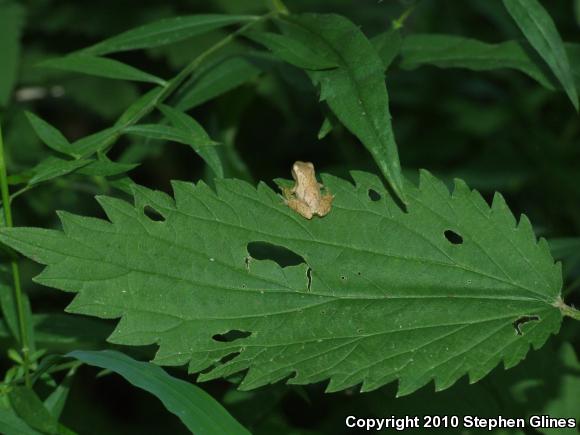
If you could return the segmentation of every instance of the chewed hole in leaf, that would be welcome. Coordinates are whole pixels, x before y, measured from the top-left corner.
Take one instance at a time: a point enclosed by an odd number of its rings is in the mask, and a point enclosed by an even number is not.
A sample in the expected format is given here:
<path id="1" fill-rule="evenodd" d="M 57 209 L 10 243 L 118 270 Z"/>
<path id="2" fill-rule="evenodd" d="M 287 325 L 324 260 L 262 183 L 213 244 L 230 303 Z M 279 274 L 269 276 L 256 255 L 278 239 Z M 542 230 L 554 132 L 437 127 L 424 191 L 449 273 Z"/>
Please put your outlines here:
<path id="1" fill-rule="evenodd" d="M 264 242 L 250 242 L 247 246 L 247 250 L 251 257 L 257 260 L 270 260 L 276 262 L 281 267 L 296 266 L 305 263 L 304 258 L 292 251 L 284 247 Z"/>
<path id="2" fill-rule="evenodd" d="M 382 198 L 381 197 L 380 193 L 373 189 L 369 189 L 368 192 L 369 199 L 374 202 L 378 201 Z"/>
<path id="3" fill-rule="evenodd" d="M 513 322 L 513 325 L 517 335 L 523 335 L 523 331 L 521 329 L 522 325 L 532 321 L 539 321 L 540 317 L 536 315 L 531 315 L 533 316 L 523 316 L 517 319 L 517 320 Z"/>
<path id="4" fill-rule="evenodd" d="M 311 290 L 312 278 L 312 270 L 309 266 L 306 273 L 307 281 L 307 286 L 308 290 Z"/>
<path id="5" fill-rule="evenodd" d="M 252 332 L 237 330 L 231 330 L 223 334 L 216 334 L 211 338 L 215 341 L 220 342 L 226 342 L 230 343 L 240 339 L 246 338 L 250 336 Z"/>
<path id="6" fill-rule="evenodd" d="M 151 220 L 157 222 L 163 222 L 165 221 L 165 217 L 161 213 L 151 206 L 148 205 L 144 207 L 143 211 L 146 217 L 147 217 Z"/>
<path id="7" fill-rule="evenodd" d="M 452 244 L 457 245 L 459 245 L 463 243 L 463 237 L 459 234 L 451 230 L 446 230 L 444 233 L 445 238 Z"/>

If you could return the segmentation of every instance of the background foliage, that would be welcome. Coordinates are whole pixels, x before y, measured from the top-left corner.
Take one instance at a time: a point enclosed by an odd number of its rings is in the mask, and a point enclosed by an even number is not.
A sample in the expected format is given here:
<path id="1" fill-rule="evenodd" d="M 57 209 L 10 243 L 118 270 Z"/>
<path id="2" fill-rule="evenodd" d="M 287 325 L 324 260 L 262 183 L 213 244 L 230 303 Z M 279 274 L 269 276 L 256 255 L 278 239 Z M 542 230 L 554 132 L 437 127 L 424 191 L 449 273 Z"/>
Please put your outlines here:
<path id="1" fill-rule="evenodd" d="M 91 45 L 133 27 L 167 17 L 200 13 L 263 14 L 270 4 L 262 0 L 242 1 L 227 0 L 162 2 L 150 0 L 135 4 L 108 0 L 99 2 L 35 0 L 20 3 L 0 0 L 0 100 L 7 162 L 13 193 L 24 186 L 25 191 L 13 201 L 14 222 L 19 226 L 59 227 L 55 210 L 104 217 L 93 196 L 100 193 L 127 199 L 127 171 L 132 180 L 147 187 L 171 192 L 169 180 L 205 181 L 211 184 L 215 172 L 257 183 L 287 176 L 294 160 L 315 161 L 318 170 L 346 178 L 352 168 L 379 173 L 371 157 L 358 140 L 317 103 L 318 95 L 303 72 L 260 55 L 238 56 L 259 46 L 237 40 L 201 66 L 172 103 L 189 111 L 204 129 L 188 124 L 188 128 L 208 143 L 221 142 L 224 168 L 210 155 L 198 156 L 193 145 L 168 128 L 161 134 L 141 127 L 122 137 L 108 157 L 122 165 L 82 161 L 73 173 L 67 162 L 55 164 L 55 150 L 66 150 L 69 143 L 111 126 L 125 109 L 151 88 L 150 82 L 174 76 L 197 55 L 230 32 L 225 27 L 166 46 L 116 54 L 111 57 L 150 73 L 153 77 L 121 69 L 116 65 L 97 65 L 109 75 L 123 75 L 131 81 L 71 73 L 47 61 Z M 539 59 L 543 42 L 526 35 L 536 50 L 522 43 L 525 37 L 506 9 L 519 2 L 492 0 L 354 1 L 293 0 L 285 2 L 292 12 L 336 12 L 356 23 L 369 38 L 389 30 L 396 19 L 401 31 L 373 40 L 387 69 L 389 104 L 400 157 L 407 177 L 417 179 L 417 168 L 426 168 L 448 183 L 459 176 L 491 202 L 494 191 L 501 191 L 517 217 L 525 211 L 538 234 L 549 239 L 554 256 L 563 260 L 566 303 L 580 305 L 580 182 L 580 125 L 573 97 L 580 81 L 579 37 L 580 1 L 542 2 L 564 41 L 573 75 L 564 78 Z M 580 343 L 578 322 L 564 321 L 560 334 L 509 372 L 498 366 L 491 376 L 471 386 L 464 379 L 446 392 L 434 393 L 432 383 L 409 397 L 396 400 L 394 385 L 363 396 L 348 391 L 324 395 L 324 384 L 299 387 L 276 385 L 249 392 L 236 392 L 228 381 L 213 381 L 202 385 L 243 424 L 256 433 L 292 432 L 341 433 L 345 414 L 375 415 L 472 412 L 481 415 L 546 413 L 579 418 L 578 382 Z M 68 362 L 67 370 L 55 375 L 67 404 L 56 413 L 60 401 L 48 383 L 39 395 L 62 424 L 81 433 L 142 433 L 146 431 L 187 432 L 186 427 L 151 396 L 114 375 L 95 378 L 96 370 Z M 22 280 L 35 314 L 33 318 L 37 348 L 60 354 L 79 349 L 104 349 L 111 323 L 62 314 L 71 297 L 35 284 L 31 280 L 41 269 L 31 262 L 21 261 Z M 0 335 L 3 350 L 15 347 L 9 332 L 17 330 L 4 312 Z M 151 359 L 154 348 L 122 348 L 137 360 Z M 15 253 L 3 248 L 2 283 L 11 283 L 8 262 Z M 2 353 L 1 367 L 7 370 L 19 355 Z M 401 50 L 398 56 L 385 49 L 401 38 Z M 28 111 L 56 126 L 65 135 L 61 137 Z M 0 417 L 9 415 L 7 403 L 1 398 Z M 173 377 L 188 379 L 183 370 L 171 369 Z M 59 430 L 56 426 L 37 430 Z"/>

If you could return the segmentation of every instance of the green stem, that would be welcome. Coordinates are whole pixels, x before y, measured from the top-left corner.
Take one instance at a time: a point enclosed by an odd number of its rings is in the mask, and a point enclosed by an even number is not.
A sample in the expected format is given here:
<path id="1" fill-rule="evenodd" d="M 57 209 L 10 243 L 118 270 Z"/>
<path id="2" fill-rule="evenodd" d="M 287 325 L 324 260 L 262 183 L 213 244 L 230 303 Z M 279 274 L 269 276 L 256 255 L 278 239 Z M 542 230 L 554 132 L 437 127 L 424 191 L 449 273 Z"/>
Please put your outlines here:
<path id="1" fill-rule="evenodd" d="M 23 295 L 21 284 L 19 266 L 17 261 L 13 260 L 11 264 L 13 280 L 14 295 L 16 304 L 20 337 L 20 343 L 23 360 L 25 382 L 27 386 L 31 386 L 29 367 L 29 353 L 30 347 L 29 342 L 28 331 L 25 322 Z M 6 227 L 12 227 L 13 223 L 10 200 L 10 196 L 7 175 L 7 170 L 4 155 L 4 150 L 1 125 L 0 123 L 0 188 L 6 223 Z"/>
<path id="2" fill-rule="evenodd" d="M 560 308 L 561 311 L 563 315 L 571 318 L 580 321 L 580 310 L 578 310 L 570 306 L 563 304 Z"/>

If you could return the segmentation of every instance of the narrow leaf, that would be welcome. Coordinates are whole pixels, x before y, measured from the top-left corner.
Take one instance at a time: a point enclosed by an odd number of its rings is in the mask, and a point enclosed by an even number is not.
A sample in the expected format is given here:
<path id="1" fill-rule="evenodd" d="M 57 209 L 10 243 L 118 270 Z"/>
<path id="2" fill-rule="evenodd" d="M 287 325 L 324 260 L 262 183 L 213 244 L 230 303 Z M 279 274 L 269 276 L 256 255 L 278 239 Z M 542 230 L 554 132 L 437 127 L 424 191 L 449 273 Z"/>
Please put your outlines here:
<path id="1" fill-rule="evenodd" d="M 75 369 L 72 369 L 65 377 L 63 381 L 58 385 L 44 401 L 44 406 L 46 410 L 50 413 L 55 420 L 59 420 L 69 395 L 70 387 L 72 380 L 74 375 Z"/>
<path id="2" fill-rule="evenodd" d="M 283 60 L 300 68 L 311 70 L 317 70 L 332 69 L 338 67 L 339 63 L 338 59 L 333 57 L 326 58 L 315 52 L 306 44 L 298 40 L 293 39 L 286 36 L 269 32 L 251 32 L 243 35 L 250 39 L 268 48 L 278 57 Z"/>
<path id="3" fill-rule="evenodd" d="M 116 52 L 157 47 L 169 44 L 230 25 L 251 21 L 257 17 L 237 15 L 220 15 L 213 14 L 201 15 L 182 16 L 165 19 L 130 30 L 85 49 L 84 53 L 96 54 L 101 55 Z"/>
<path id="4" fill-rule="evenodd" d="M 126 134 L 133 134 L 148 138 L 150 139 L 171 141 L 186 144 L 190 141 L 190 138 L 179 128 L 161 124 L 141 124 L 128 127 L 122 131 Z"/>
<path id="5" fill-rule="evenodd" d="M 176 94 L 176 107 L 180 110 L 185 111 L 189 110 L 226 93 L 256 78 L 261 72 L 259 68 L 243 57 L 229 57 L 231 58 L 222 59 L 206 68 L 201 69 L 193 75 L 191 80 Z"/>
<path id="6" fill-rule="evenodd" d="M 0 107 L 5 106 L 8 102 L 17 79 L 17 74 L 20 56 L 20 44 L 21 32 L 24 21 L 24 7 L 17 2 L 7 1 L 0 3 L 0 53 L 2 66 L 0 68 Z"/>
<path id="7" fill-rule="evenodd" d="M 71 173 L 87 165 L 93 161 L 85 159 L 73 160 L 65 160 L 53 157 L 48 157 L 32 169 L 34 174 L 27 184 L 32 185 L 51 180 Z"/>
<path id="8" fill-rule="evenodd" d="M 119 352 L 104 350 L 106 351 L 78 351 L 70 352 L 67 356 L 93 366 L 113 371 L 121 376 L 131 384 L 152 394 L 162 402 L 166 409 L 176 415 L 192 433 L 201 435 L 242 434 L 249 434 L 214 398 L 198 387 L 182 380 L 171 377 L 162 369 L 150 363 L 137 361 Z"/>
<path id="9" fill-rule="evenodd" d="M 308 71 L 310 76 L 320 87 L 320 100 L 326 102 L 343 125 L 357 136 L 371 154 L 379 168 L 399 198 L 404 201 L 403 180 L 397 148 L 391 123 L 388 96 L 385 84 L 384 66 L 376 51 L 360 29 L 344 17 L 337 15 L 304 14 L 297 17 L 290 16 L 283 21 L 284 34 L 311 47 L 320 57 L 336 59 L 340 62 L 339 68 L 321 71 Z"/>
<path id="10" fill-rule="evenodd" d="M 35 281 L 76 294 L 67 311 L 106 318 L 122 318 L 109 341 L 126 345 L 160 345 L 154 362 L 169 365 L 189 364 L 189 372 L 201 372 L 200 381 L 244 372 L 241 388 L 250 389 L 289 378 L 291 383 L 305 384 L 330 380 L 327 391 L 336 391 L 362 384 L 362 392 L 399 380 L 399 395 L 409 394 L 433 380 L 438 391 L 447 388 L 467 373 L 472 383 L 481 379 L 502 361 L 508 369 L 522 361 L 531 346 L 538 349 L 562 322 L 561 273 L 544 240 L 538 242 L 525 215 L 516 220 L 499 194 L 490 207 L 480 195 L 458 180 L 452 195 L 441 181 L 423 171 L 418 187 L 407 183 L 408 205 L 403 213 L 378 177 L 364 172 L 351 172 L 356 184 L 323 174 L 322 182 L 335 197 L 332 211 L 323 218 L 307 220 L 295 213 L 264 183 L 256 188 L 239 180 L 217 179 L 215 191 L 200 183 L 173 182 L 174 197 L 134 185 L 135 206 L 114 198 L 98 198 L 110 221 L 60 213 L 64 231 L 28 228 L 0 229 L 0 241 L 47 266 Z M 251 255 L 255 243 L 270 244 L 296 258 L 291 265 L 277 265 L 276 256 L 257 259 Z M 155 220 L 144 211 L 155 210 Z"/>
<path id="11" fill-rule="evenodd" d="M 476 71 L 486 71 L 507 68 L 517 70 L 529 76 L 548 89 L 554 89 L 553 79 L 545 73 L 541 65 L 538 65 L 521 43 L 517 41 L 508 41 L 497 44 L 489 44 L 478 40 L 452 35 L 426 34 L 415 34 L 407 37 L 403 42 L 401 53 L 402 59 L 401 68 L 412 69 L 428 64 L 443 68 L 464 68 Z"/>
<path id="12" fill-rule="evenodd" d="M 66 154 L 71 154 L 71 144 L 61 132 L 57 129 L 33 113 L 29 112 L 25 112 L 28 120 L 36 133 L 43 143 L 54 150 Z"/>
<path id="13" fill-rule="evenodd" d="M 114 143 L 120 135 L 121 128 L 118 126 L 113 126 L 87 136 L 75 141 L 71 146 L 72 151 L 76 157 L 87 157 L 99 152 L 101 152 Z"/>
<path id="14" fill-rule="evenodd" d="M 162 79 L 116 60 L 101 57 L 79 54 L 75 54 L 60 58 L 52 59 L 40 63 L 39 66 L 56 69 L 81 73 L 89 75 L 114 79 L 154 83 L 163 86 L 167 83 Z"/>
<path id="15" fill-rule="evenodd" d="M 140 165 L 138 164 L 121 163 L 112 161 L 105 156 L 100 156 L 98 160 L 92 162 L 80 169 L 77 173 L 92 176 L 102 176 L 106 177 L 124 174 L 134 169 Z"/>
<path id="16" fill-rule="evenodd" d="M 224 174 L 223 166 L 216 146 L 206 146 L 209 144 L 215 144 L 200 124 L 187 114 L 166 105 L 161 105 L 160 109 L 167 119 L 171 122 L 173 126 L 182 130 L 190 138 L 188 144 L 193 148 L 196 153 L 200 155 L 212 170 L 217 177 L 223 178 Z"/>
<path id="17" fill-rule="evenodd" d="M 549 14 L 537 0 L 503 0 L 504 5 L 528 41 L 544 60 L 561 83 L 577 112 L 579 108 L 578 96 L 571 71 L 568 58 L 561 38 L 555 25 Z"/>

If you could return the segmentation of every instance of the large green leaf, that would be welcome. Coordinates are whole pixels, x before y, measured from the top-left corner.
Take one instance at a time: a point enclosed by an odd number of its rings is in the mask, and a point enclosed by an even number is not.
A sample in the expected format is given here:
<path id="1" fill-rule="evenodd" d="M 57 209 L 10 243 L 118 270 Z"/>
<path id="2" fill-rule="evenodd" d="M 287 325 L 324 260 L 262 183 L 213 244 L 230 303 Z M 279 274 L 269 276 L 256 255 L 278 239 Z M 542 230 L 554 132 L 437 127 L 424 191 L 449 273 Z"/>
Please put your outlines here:
<path id="1" fill-rule="evenodd" d="M 538 243 L 526 216 L 516 222 L 499 193 L 490 208 L 480 195 L 458 180 L 452 196 L 442 182 L 423 171 L 419 187 L 407 183 L 408 212 L 401 211 L 377 176 L 353 171 L 356 186 L 336 177 L 322 176 L 326 188 L 335 195 L 333 210 L 325 217 L 307 221 L 288 208 L 276 193 L 262 183 L 256 188 L 238 180 L 216 180 L 216 193 L 202 183 L 174 182 L 175 200 L 163 193 L 135 186 L 135 206 L 106 196 L 98 198 L 111 222 L 61 213 L 64 232 L 33 228 L 0 229 L 0 240 L 47 267 L 35 280 L 45 285 L 77 293 L 67 311 L 106 318 L 122 318 L 109 341 L 129 345 L 159 344 L 155 362 L 167 365 L 187 364 L 192 372 L 203 371 L 201 381 L 248 370 L 240 387 L 249 389 L 290 377 L 290 383 L 304 384 L 330 379 L 329 392 L 361 384 L 364 392 L 399 379 L 399 395 L 408 394 L 434 379 L 437 389 L 445 389 L 466 373 L 476 382 L 503 360 L 508 368 L 522 360 L 531 345 L 537 348 L 559 329 L 564 307 L 560 299 L 561 269 L 554 262 L 544 239 Z M 256 244 L 272 244 L 293 260 L 285 268 L 263 255 L 255 255 Z M 158 212 L 157 219 L 148 218 L 147 208 Z"/>
<path id="2" fill-rule="evenodd" d="M 133 385 L 150 393 L 162 401 L 167 410 L 178 416 L 187 428 L 196 434 L 214 435 L 229 434 L 249 434 L 214 398 L 198 387 L 185 381 L 172 377 L 160 368 L 152 364 L 134 360 L 120 352 L 110 351 L 75 351 L 66 355 L 88 364 L 110 370 L 120 375 Z"/>
<path id="3" fill-rule="evenodd" d="M 15 1 L 0 2 L 0 59 L 1 63 L 0 72 L 0 107 L 4 106 L 8 101 L 17 78 L 17 73 L 20 55 L 20 40 L 21 30 L 24 20 L 24 8 Z"/>
<path id="4" fill-rule="evenodd" d="M 307 47 L 327 63 L 338 64 L 339 68 L 317 71 L 306 70 L 315 83 L 320 86 L 320 100 L 325 101 L 337 117 L 350 131 L 356 135 L 371 154 L 383 174 L 397 195 L 404 201 L 403 179 L 389 111 L 389 104 L 384 75 L 384 64 L 374 47 L 358 27 L 344 17 L 337 15 L 304 14 L 287 18 L 282 23 L 285 35 Z M 277 46 L 273 45 L 269 47 L 284 60 L 291 61 Z M 295 66 L 302 67 L 302 62 L 297 62 Z"/>
<path id="5" fill-rule="evenodd" d="M 460 36 L 439 34 L 416 34 L 405 37 L 401 50 L 402 60 L 401 67 L 409 69 L 428 64 L 443 68 L 464 68 L 476 71 L 486 71 L 506 68 L 518 70 L 531 77 L 547 88 L 554 89 L 553 80 L 531 56 L 521 43 L 517 41 L 508 41 L 497 44 L 490 44 L 477 40 Z"/>
<path id="6" fill-rule="evenodd" d="M 568 58 L 562 40 L 554 23 L 550 16 L 540 3 L 536 0 L 503 0 L 504 5 L 522 32 L 530 43 L 544 60 L 561 83 L 576 110 L 579 108 L 578 95 L 574 82 Z"/>
<path id="7" fill-rule="evenodd" d="M 86 53 L 101 55 L 116 52 L 163 46 L 169 44 L 230 25 L 255 20 L 256 17 L 241 15 L 235 15 L 199 14 L 201 15 L 182 16 L 165 19 L 130 30 L 89 47 L 82 51 Z"/>

